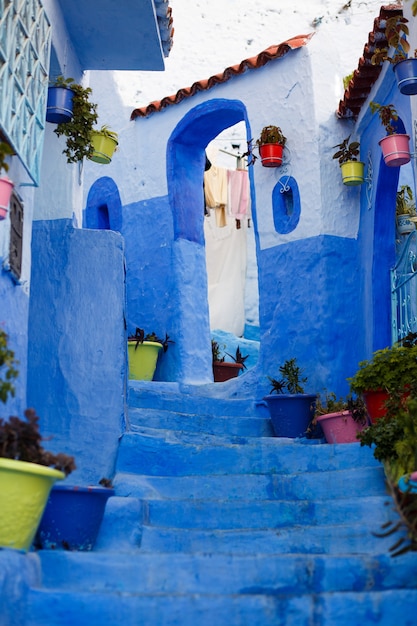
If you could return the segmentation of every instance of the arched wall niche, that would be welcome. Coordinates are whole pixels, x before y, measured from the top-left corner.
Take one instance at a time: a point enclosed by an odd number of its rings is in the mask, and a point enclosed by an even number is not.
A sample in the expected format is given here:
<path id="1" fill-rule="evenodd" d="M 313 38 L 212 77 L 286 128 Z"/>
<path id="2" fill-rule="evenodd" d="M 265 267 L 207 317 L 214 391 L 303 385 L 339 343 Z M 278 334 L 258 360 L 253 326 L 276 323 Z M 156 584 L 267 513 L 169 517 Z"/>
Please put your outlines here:
<path id="1" fill-rule="evenodd" d="M 91 229 L 106 229 L 121 232 L 122 226 L 122 208 L 120 196 L 118 188 L 113 179 L 109 177 L 101 177 L 94 182 L 89 191 L 87 199 L 86 208 L 84 212 L 84 220 L 83 227 Z"/>

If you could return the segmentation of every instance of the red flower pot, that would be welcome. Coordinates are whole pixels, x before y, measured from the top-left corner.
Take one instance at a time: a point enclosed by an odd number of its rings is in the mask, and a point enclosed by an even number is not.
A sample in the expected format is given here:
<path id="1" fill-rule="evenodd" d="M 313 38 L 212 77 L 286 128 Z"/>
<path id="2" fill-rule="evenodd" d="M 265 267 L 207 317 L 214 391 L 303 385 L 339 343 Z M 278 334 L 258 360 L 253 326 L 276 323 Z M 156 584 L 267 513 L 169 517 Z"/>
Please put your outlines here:
<path id="1" fill-rule="evenodd" d="M 262 165 L 265 167 L 278 167 L 282 165 L 283 146 L 278 144 L 264 144 L 259 146 L 259 151 L 261 158 Z"/>

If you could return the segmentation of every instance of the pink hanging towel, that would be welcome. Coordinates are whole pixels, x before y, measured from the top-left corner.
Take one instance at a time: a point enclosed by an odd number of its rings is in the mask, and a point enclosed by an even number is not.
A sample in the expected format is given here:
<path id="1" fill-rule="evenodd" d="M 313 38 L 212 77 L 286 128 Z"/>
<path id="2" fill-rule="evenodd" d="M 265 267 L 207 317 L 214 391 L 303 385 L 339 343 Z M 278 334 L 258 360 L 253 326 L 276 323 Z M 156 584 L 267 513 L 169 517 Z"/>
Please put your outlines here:
<path id="1" fill-rule="evenodd" d="M 230 214 L 239 220 L 247 216 L 249 211 L 250 196 L 249 179 L 247 170 L 227 170 L 228 186 L 228 206 Z"/>

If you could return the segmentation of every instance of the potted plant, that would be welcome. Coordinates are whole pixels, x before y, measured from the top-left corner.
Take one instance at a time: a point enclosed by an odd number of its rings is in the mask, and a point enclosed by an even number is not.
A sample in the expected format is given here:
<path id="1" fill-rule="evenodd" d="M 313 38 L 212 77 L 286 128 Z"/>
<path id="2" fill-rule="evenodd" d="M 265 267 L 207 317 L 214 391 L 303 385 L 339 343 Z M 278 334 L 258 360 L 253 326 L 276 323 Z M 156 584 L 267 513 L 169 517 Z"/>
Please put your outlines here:
<path id="1" fill-rule="evenodd" d="M 409 147 L 409 135 L 396 132 L 395 124 L 398 120 L 398 114 L 395 108 L 392 104 L 384 105 L 371 101 L 370 106 L 372 113 L 378 113 L 381 122 L 388 134 L 379 141 L 382 151 L 385 164 L 390 167 L 398 167 L 409 162 L 411 158 Z"/>
<path id="2" fill-rule="evenodd" d="M 238 345 L 237 347 L 235 355 L 228 353 L 222 356 L 221 348 L 218 342 L 212 339 L 211 343 L 212 347 L 212 357 L 214 382 L 224 382 L 232 378 L 236 378 L 242 370 L 246 368 L 245 362 L 249 355 L 243 356 Z M 225 355 L 229 356 L 233 362 L 225 361 Z"/>
<path id="3" fill-rule="evenodd" d="M 365 164 L 357 159 L 359 153 L 360 143 L 355 141 L 349 143 L 350 135 L 339 144 L 338 144 L 332 148 L 339 148 L 333 156 L 333 158 L 338 160 L 341 170 L 343 183 L 348 186 L 353 186 L 362 184 L 364 181 L 364 170 Z"/>
<path id="4" fill-rule="evenodd" d="M 43 449 L 38 423 L 39 419 L 33 409 L 26 409 L 24 420 L 12 415 L 8 420 L 0 419 L 0 546 L 28 551 L 32 543 L 52 486 L 58 480 L 64 479 L 75 467 L 74 458 L 61 453 L 56 455 Z M 13 383 L 18 374 L 13 351 L 8 348 L 8 337 L 4 330 L 0 328 L 0 400 L 5 403 L 9 395 L 13 396 L 15 391 Z"/>
<path id="5" fill-rule="evenodd" d="M 358 441 L 357 434 L 364 429 L 367 424 L 367 413 L 365 405 L 363 401 L 360 397 L 349 396 L 346 398 L 337 399 L 336 394 L 326 392 L 323 401 L 319 393 L 317 397 L 315 411 L 315 420 L 321 425 L 327 443 L 350 443 Z"/>
<path id="6" fill-rule="evenodd" d="M 90 87 L 85 88 L 80 85 L 75 83 L 71 83 L 71 90 L 73 93 L 72 103 L 73 107 L 72 118 L 64 123 L 59 123 L 57 127 L 54 131 L 58 137 L 62 136 L 66 136 L 66 147 L 63 151 L 68 163 L 75 163 L 83 160 L 84 157 L 90 156 L 93 150 L 91 143 L 91 138 L 93 127 L 96 122 L 98 117 L 96 104 L 90 102 L 90 98 L 92 91 Z"/>
<path id="7" fill-rule="evenodd" d="M 370 62 L 375 65 L 379 65 L 386 60 L 393 65 L 398 87 L 401 93 L 407 95 L 413 95 L 417 94 L 417 50 L 414 51 L 414 57 L 407 58 L 411 47 L 406 38 L 409 34 L 409 30 L 407 24 L 408 20 L 402 16 L 395 16 L 387 19 L 386 24 L 385 35 L 387 42 L 387 46 L 382 48 L 376 48 Z"/>
<path id="8" fill-rule="evenodd" d="M 114 152 L 116 150 L 118 143 L 118 134 L 107 127 L 109 126 L 103 125 L 100 130 L 94 129 L 91 134 L 91 142 L 93 150 L 88 156 L 89 159 L 100 164 L 106 164 L 110 163 Z"/>
<path id="9" fill-rule="evenodd" d="M 385 415 L 392 416 L 396 411 L 400 410 L 409 394 L 417 387 L 417 352 L 416 335 L 410 334 L 399 343 L 392 346 L 374 352 L 371 359 L 359 362 L 359 368 L 354 375 L 348 379 L 351 391 L 363 397 L 371 423 L 375 423 L 379 419 Z"/>
<path id="10" fill-rule="evenodd" d="M 270 125 L 263 128 L 259 137 L 256 141 L 261 159 L 262 165 L 265 167 L 277 167 L 281 166 L 282 162 L 283 149 L 284 149 L 287 140 L 279 126 Z"/>
<path id="11" fill-rule="evenodd" d="M 7 214 L 9 204 L 14 185 L 12 181 L 6 176 L 0 176 L 0 220 L 4 220 Z M 6 174 L 9 170 L 9 165 L 7 161 L 7 157 L 12 156 L 14 152 L 10 145 L 4 141 L 0 141 L 0 175 L 3 170 Z"/>
<path id="12" fill-rule="evenodd" d="M 169 343 L 175 343 L 166 335 L 163 340 L 153 332 L 146 335 L 143 329 L 137 327 L 134 335 L 128 335 L 128 351 L 129 379 L 134 380 L 152 380 L 154 375 L 160 350 L 167 351 Z"/>
<path id="13" fill-rule="evenodd" d="M 48 89 L 46 116 L 46 121 L 55 124 L 66 123 L 71 120 L 73 113 L 73 103 L 74 91 L 71 86 L 74 85 L 74 78 L 68 78 L 66 79 L 60 75 L 53 81 L 52 81 Z"/>
<path id="14" fill-rule="evenodd" d="M 279 369 L 281 378 L 277 379 L 269 377 L 268 378 L 272 385 L 270 394 L 264 397 L 269 410 L 274 431 L 277 437 L 285 437 L 294 438 L 302 436 L 306 434 L 311 422 L 314 417 L 316 394 L 306 394 L 303 388 L 308 379 L 302 376 L 302 371 L 298 365 L 295 358 L 285 361 Z"/>
<path id="15" fill-rule="evenodd" d="M 402 185 L 396 195 L 396 216 L 397 230 L 400 235 L 405 235 L 415 230 L 416 207 L 414 201 L 412 189 L 407 185 Z"/>
<path id="16" fill-rule="evenodd" d="M 110 481 L 102 478 L 99 485 L 83 486 L 64 484 L 56 484 L 51 490 L 34 542 L 35 547 L 45 549 L 56 549 L 86 551 L 92 550 L 96 541 L 104 515 L 107 500 L 115 494 Z"/>

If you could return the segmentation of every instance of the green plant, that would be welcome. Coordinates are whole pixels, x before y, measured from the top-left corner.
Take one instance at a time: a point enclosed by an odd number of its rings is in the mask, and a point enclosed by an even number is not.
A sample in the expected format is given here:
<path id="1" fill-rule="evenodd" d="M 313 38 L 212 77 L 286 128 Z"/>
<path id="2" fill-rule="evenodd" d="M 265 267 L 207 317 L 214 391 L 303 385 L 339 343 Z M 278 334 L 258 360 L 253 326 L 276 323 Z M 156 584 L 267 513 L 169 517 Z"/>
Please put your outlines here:
<path id="1" fill-rule="evenodd" d="M 412 216 L 416 216 L 416 206 L 414 200 L 412 189 L 407 185 L 401 185 L 400 189 L 396 195 L 396 215 L 403 215 L 407 214 Z"/>
<path id="2" fill-rule="evenodd" d="M 7 157 L 10 156 L 14 155 L 14 152 L 10 145 L 6 142 L 2 141 L 0 141 L 0 174 L 3 170 L 7 173 L 9 170 L 9 165 L 7 161 Z"/>
<path id="3" fill-rule="evenodd" d="M 61 74 L 54 79 L 55 80 L 50 80 L 49 85 L 52 87 L 59 87 L 63 88 L 70 89 L 72 90 L 72 86 L 76 84 L 73 78 L 64 78 Z"/>
<path id="4" fill-rule="evenodd" d="M 219 343 L 213 339 L 211 340 L 212 354 L 212 359 L 213 363 L 216 362 L 224 362 L 225 358 L 225 355 L 221 356 L 221 350 L 222 350 Z M 224 350 L 225 346 L 223 346 Z"/>
<path id="5" fill-rule="evenodd" d="M 104 125 L 99 129 L 93 129 L 93 133 L 99 134 L 112 139 L 117 142 L 118 140 L 118 133 L 114 131 L 111 130 L 108 126 L 109 125 Z"/>
<path id="6" fill-rule="evenodd" d="M 243 369 L 246 369 L 246 365 L 245 362 L 249 356 L 250 355 L 248 355 L 243 356 L 238 345 L 236 349 L 235 355 L 229 354 L 231 353 L 226 353 L 227 355 L 231 357 L 234 362 L 242 365 Z"/>
<path id="7" fill-rule="evenodd" d="M 68 163 L 72 163 L 82 161 L 84 157 L 88 157 L 92 153 L 91 138 L 91 134 L 98 117 L 96 104 L 90 102 L 89 98 L 92 93 L 91 87 L 85 88 L 75 83 L 71 82 L 73 79 L 62 79 L 66 84 L 65 86 L 69 88 L 74 92 L 73 101 L 73 114 L 72 118 L 69 122 L 58 124 L 54 132 L 58 137 L 62 136 L 66 136 L 66 147 L 63 151 Z"/>
<path id="8" fill-rule="evenodd" d="M 386 22 L 385 36 L 388 44 L 387 47 L 381 48 L 376 48 L 370 62 L 374 65 L 380 65 L 382 62 L 387 61 L 393 65 L 406 58 L 411 47 L 405 37 L 409 35 L 409 30 L 407 24 L 408 20 L 402 16 L 398 15 L 387 19 Z M 393 56 L 389 56 L 391 52 Z"/>
<path id="9" fill-rule="evenodd" d="M 372 113 L 378 113 L 381 123 L 385 128 L 388 135 L 395 134 L 396 132 L 395 128 L 392 122 L 396 122 L 398 119 L 398 114 L 393 104 L 385 105 L 381 105 L 372 100 L 369 105 Z"/>
<path id="10" fill-rule="evenodd" d="M 354 74 L 353 70 L 352 72 L 343 78 L 343 85 L 345 90 L 348 89 L 349 84 L 352 79 L 354 75 Z"/>
<path id="11" fill-rule="evenodd" d="M 353 420 L 359 424 L 364 425 L 367 420 L 367 413 L 365 405 L 362 398 L 350 395 L 346 398 L 340 397 L 338 400 L 335 393 L 325 391 L 324 398 L 319 394 L 317 396 L 315 408 L 315 418 L 322 415 L 347 411 L 351 413 Z"/>
<path id="12" fill-rule="evenodd" d="M 0 328 L 0 401 L 6 403 L 9 395 L 14 397 L 15 393 L 15 388 L 13 382 L 18 377 L 18 371 L 15 366 L 19 363 L 15 360 L 15 353 L 8 346 L 8 335 L 4 330 Z"/>
<path id="13" fill-rule="evenodd" d="M 417 344 L 409 345 L 403 342 L 403 345 L 397 344 L 391 347 L 382 349 L 375 352 L 370 360 L 366 360 L 359 363 L 359 368 L 354 375 L 348 379 L 351 391 L 359 395 L 367 391 L 381 389 L 389 393 L 396 404 L 406 391 L 410 391 L 417 387 Z"/>
<path id="14" fill-rule="evenodd" d="M 340 144 L 333 146 L 333 148 L 339 148 L 333 156 L 333 159 L 338 159 L 339 164 L 341 164 L 350 161 L 356 161 L 360 151 L 359 152 L 360 143 L 356 141 L 349 143 L 350 136 L 343 140 Z"/>
<path id="15" fill-rule="evenodd" d="M 275 379 L 268 376 L 268 378 L 272 385 L 270 393 L 282 394 L 286 392 L 290 394 L 304 394 L 304 384 L 307 383 L 307 378 L 302 376 L 303 370 L 297 365 L 295 357 L 284 362 L 284 364 L 278 368 L 281 375 L 281 379 Z"/>
<path id="16" fill-rule="evenodd" d="M 258 147 L 262 145 L 267 144 L 276 143 L 284 147 L 286 143 L 287 139 L 283 134 L 281 128 L 273 125 L 270 125 L 263 128 L 261 132 L 260 137 L 256 140 L 256 144 Z"/>
<path id="17" fill-rule="evenodd" d="M 145 331 L 142 329 L 137 327 L 134 335 L 128 335 L 128 341 L 136 341 L 135 350 L 145 341 L 155 342 L 162 344 L 164 353 L 168 350 L 169 343 L 174 343 L 166 333 L 165 339 L 163 339 L 158 337 L 155 332 L 145 334 Z"/>

